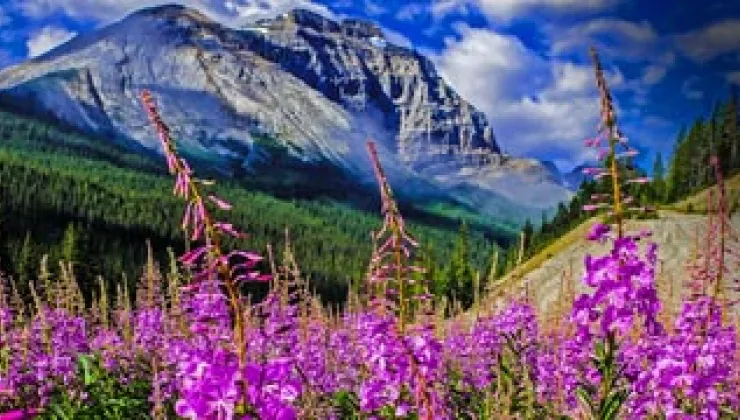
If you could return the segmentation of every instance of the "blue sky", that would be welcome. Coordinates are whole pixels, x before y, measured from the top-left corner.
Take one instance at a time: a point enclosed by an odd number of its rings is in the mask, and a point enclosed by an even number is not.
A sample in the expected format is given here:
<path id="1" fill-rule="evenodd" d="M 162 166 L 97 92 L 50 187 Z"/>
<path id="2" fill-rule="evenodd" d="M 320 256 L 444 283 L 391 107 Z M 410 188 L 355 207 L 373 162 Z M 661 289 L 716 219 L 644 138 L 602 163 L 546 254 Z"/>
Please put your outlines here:
<path id="1" fill-rule="evenodd" d="M 644 151 L 643 158 L 647 163 L 657 150 L 669 155 L 680 127 L 709 112 L 716 100 L 726 97 L 731 83 L 740 84 L 740 2 L 713 0 L 636 1 L 618 0 L 439 0 L 417 1 L 350 0 L 191 0 L 169 1 L 143 0 L 0 0 L 0 68 L 43 53 L 71 37 L 114 21 L 139 8 L 164 3 L 179 3 L 195 7 L 229 25 L 237 26 L 256 18 L 277 14 L 294 7 L 308 7 L 333 18 L 362 17 L 377 22 L 393 42 L 413 47 L 433 59 L 441 73 L 461 94 L 488 115 L 502 149 L 513 154 L 553 160 L 564 170 L 589 158 L 582 146 L 584 139 L 594 134 L 598 116 L 598 100 L 587 52 L 589 44 L 599 47 L 618 108 L 623 132 Z"/>

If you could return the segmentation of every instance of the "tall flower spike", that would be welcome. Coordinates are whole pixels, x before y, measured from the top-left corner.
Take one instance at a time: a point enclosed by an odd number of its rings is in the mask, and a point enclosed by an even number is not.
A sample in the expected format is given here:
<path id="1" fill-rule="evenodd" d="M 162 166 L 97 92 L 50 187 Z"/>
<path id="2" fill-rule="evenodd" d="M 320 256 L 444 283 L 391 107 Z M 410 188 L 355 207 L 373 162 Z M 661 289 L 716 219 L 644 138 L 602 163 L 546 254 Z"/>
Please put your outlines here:
<path id="1" fill-rule="evenodd" d="M 622 134 L 618 127 L 616 114 L 611 93 L 609 89 L 603 69 L 596 50 L 592 46 L 590 53 L 594 66 L 597 84 L 600 95 L 600 114 L 599 135 L 594 139 L 586 140 L 586 146 L 597 148 L 599 159 L 605 163 L 605 168 L 587 168 L 583 171 L 597 179 L 610 177 L 612 186 L 611 202 L 611 210 L 616 226 L 616 233 L 618 238 L 624 237 L 624 225 L 625 213 L 628 209 L 624 207 L 634 202 L 634 198 L 624 194 L 625 189 L 621 183 L 626 181 L 627 184 L 644 184 L 650 181 L 645 177 L 637 177 L 630 179 L 622 179 L 624 169 L 631 167 L 629 163 L 623 165 L 620 161 L 628 161 L 638 155 L 638 151 L 628 145 L 628 140 Z M 584 211 L 594 211 L 603 208 L 605 203 L 596 203 L 584 206 Z M 602 144 L 605 140 L 606 144 Z"/>
<path id="2" fill-rule="evenodd" d="M 616 116 L 613 106 L 612 99 L 596 49 L 592 47 L 590 52 L 594 67 L 601 100 L 601 119 L 600 134 L 606 137 L 608 144 L 609 173 L 611 177 L 613 190 L 613 208 L 615 220 L 617 227 L 617 234 L 620 239 L 624 235 L 622 206 L 621 199 L 621 187 L 619 183 L 619 175 L 616 156 L 616 145 L 621 136 L 618 130 Z"/>
<path id="3" fill-rule="evenodd" d="M 408 315 L 409 303 L 413 297 L 411 288 L 416 282 L 409 276 L 413 273 L 423 272 L 423 269 L 412 264 L 413 250 L 418 247 L 418 243 L 406 231 L 405 225 L 378 157 L 374 142 L 368 141 L 367 146 L 370 157 L 380 189 L 382 205 L 381 210 L 384 221 L 380 230 L 372 235 L 376 245 L 372 257 L 368 281 L 386 287 L 386 293 L 390 295 L 397 293 L 399 316 L 402 328 Z M 421 294 L 426 294 L 427 290 L 421 290 Z"/>
<path id="4" fill-rule="evenodd" d="M 187 266 L 199 268 L 194 273 L 193 284 L 183 288 L 191 291 L 202 290 L 210 286 L 223 285 L 225 289 L 233 322 L 234 343 L 237 353 L 240 370 L 246 367 L 246 354 L 247 346 L 245 334 L 245 309 L 238 285 L 243 281 L 263 281 L 270 278 L 259 273 L 255 267 L 261 257 L 253 253 L 240 251 L 224 252 L 221 245 L 223 235 L 238 237 L 244 236 L 235 230 L 231 224 L 218 222 L 213 219 L 208 209 L 207 202 L 222 210 L 230 210 L 232 205 L 213 195 L 204 196 L 198 184 L 209 185 L 200 182 L 192 177 L 193 172 L 187 162 L 178 155 L 170 130 L 159 114 L 155 101 L 150 92 L 146 90 L 140 94 L 144 107 L 159 137 L 170 173 L 176 177 L 174 193 L 187 201 L 185 215 L 182 222 L 183 229 L 190 229 L 192 240 L 197 240 L 203 235 L 205 244 L 185 254 L 179 260 Z"/>
<path id="5" fill-rule="evenodd" d="M 739 278 L 732 279 L 727 277 L 735 274 L 740 263 L 737 259 L 737 254 L 731 245 L 738 246 L 738 236 L 732 225 L 728 208 L 725 185 L 719 158 L 715 155 L 710 158 L 710 164 L 714 170 L 716 179 L 718 192 L 714 209 L 708 207 L 708 215 L 715 213 L 714 222 L 709 226 L 710 234 L 715 240 L 715 250 L 707 250 L 711 255 L 715 266 L 712 270 L 714 287 L 712 294 L 717 299 L 725 298 L 726 288 L 730 286 L 736 289 L 736 284 Z M 728 281 L 735 283 L 731 286 Z"/>

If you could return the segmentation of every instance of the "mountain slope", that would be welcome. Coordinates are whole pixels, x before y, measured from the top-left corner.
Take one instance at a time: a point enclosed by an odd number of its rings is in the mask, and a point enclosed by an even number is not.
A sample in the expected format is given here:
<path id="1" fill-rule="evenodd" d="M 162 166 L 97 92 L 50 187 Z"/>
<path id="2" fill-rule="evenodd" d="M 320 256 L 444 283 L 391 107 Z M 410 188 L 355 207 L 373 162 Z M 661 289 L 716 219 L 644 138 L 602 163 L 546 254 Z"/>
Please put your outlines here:
<path id="1" fill-rule="evenodd" d="M 539 161 L 514 159 L 500 154 L 494 134 L 484 115 L 456 94 L 437 74 L 431 62 L 414 51 L 391 45 L 375 25 L 357 20 L 333 21 L 303 9 L 241 29 L 228 28 L 191 9 L 173 5 L 142 10 L 98 32 L 83 35 L 40 57 L 0 72 L 0 92 L 10 100 L 49 114 L 78 128 L 157 152 L 158 145 L 138 102 L 138 93 L 145 88 L 153 91 L 184 150 L 229 175 L 236 164 L 250 171 L 273 152 L 259 140 L 272 137 L 296 164 L 335 165 L 360 183 L 369 182 L 371 173 L 363 144 L 370 136 L 379 142 L 389 172 L 402 181 L 402 193 L 434 199 L 444 195 L 483 210 L 491 216 L 532 217 L 568 198 L 571 193 Z M 523 188 L 533 188 L 534 194 L 519 194 Z"/>
<path id="2" fill-rule="evenodd" d="M 570 286 L 577 294 L 587 291 L 581 280 L 584 272 L 584 259 L 586 255 L 602 255 L 608 251 L 608 245 L 601 245 L 585 239 L 591 225 L 598 220 L 594 218 L 583 223 L 525 262 L 520 267 L 499 280 L 495 286 L 491 288 L 491 298 L 489 303 L 495 305 L 501 302 L 501 296 L 509 296 L 527 291 L 542 314 L 551 315 L 562 302 L 569 302 L 564 294 Z M 658 287 L 662 297 L 673 309 L 679 304 L 684 293 L 684 286 L 689 280 L 689 274 L 686 266 L 692 259 L 706 234 L 706 215 L 688 214 L 671 211 L 661 211 L 658 219 L 648 220 L 630 220 L 627 224 L 629 231 L 649 230 L 654 233 L 651 239 L 658 244 L 659 265 L 657 275 Z M 740 213 L 735 213 L 732 219 L 733 228 L 740 232 Z"/>
<path id="3" fill-rule="evenodd" d="M 670 206 L 670 208 L 677 211 L 692 212 L 706 212 L 708 201 L 708 196 L 710 189 L 705 189 L 698 193 Z M 740 207 L 740 173 L 726 180 L 725 181 L 725 188 L 727 195 L 727 201 L 732 212 Z"/>
<path id="4" fill-rule="evenodd" d="M 145 241 L 149 239 L 166 262 L 165 248 L 173 247 L 179 254 L 186 244 L 180 226 L 184 203 L 172 195 L 172 180 L 159 160 L 153 161 L 136 154 L 125 154 L 96 138 L 63 131 L 39 121 L 0 112 L 0 268 L 2 272 L 16 275 L 22 265 L 29 276 L 36 275 L 41 254 L 50 254 L 49 261 L 53 268 L 62 256 L 60 243 L 67 227 L 73 224 L 80 250 L 74 257 L 77 277 L 89 292 L 98 274 L 110 281 L 118 281 L 124 272 L 131 283 L 136 281 L 146 257 Z M 289 229 L 294 251 L 302 271 L 325 298 L 340 302 L 344 297 L 349 280 L 355 281 L 364 276 L 372 246 L 368 233 L 383 223 L 376 211 L 364 212 L 330 200 L 277 199 L 262 193 L 250 191 L 228 182 L 218 182 L 213 193 L 229 200 L 235 206 L 232 212 L 219 216 L 248 232 L 249 238 L 232 245 L 265 253 L 266 244 L 272 244 L 278 259 L 283 249 L 285 229 Z M 458 224 L 445 225 L 407 218 L 410 230 L 424 247 L 439 258 L 434 262 L 438 269 L 447 261 L 457 239 Z M 490 255 L 494 240 L 502 240 L 492 232 L 471 224 L 470 240 L 472 263 L 483 268 Z M 27 234 L 33 258 L 23 258 Z"/>

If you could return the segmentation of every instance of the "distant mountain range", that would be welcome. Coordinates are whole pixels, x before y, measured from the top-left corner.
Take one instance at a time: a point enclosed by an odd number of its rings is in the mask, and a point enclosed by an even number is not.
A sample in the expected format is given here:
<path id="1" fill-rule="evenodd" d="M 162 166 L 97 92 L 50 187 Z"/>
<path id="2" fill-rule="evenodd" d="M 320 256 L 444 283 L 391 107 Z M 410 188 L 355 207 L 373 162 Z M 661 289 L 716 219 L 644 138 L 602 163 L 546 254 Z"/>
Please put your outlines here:
<path id="1" fill-rule="evenodd" d="M 151 89 L 160 104 L 164 118 L 171 125 L 183 151 L 227 175 L 238 169 L 259 176 L 267 171 L 293 166 L 300 167 L 312 182 L 321 183 L 320 175 L 312 176 L 311 167 L 334 168 L 360 184 L 371 182 L 371 171 L 364 147 L 368 138 L 376 139 L 395 188 L 405 195 L 453 200 L 486 215 L 512 220 L 534 217 L 568 199 L 580 181 L 575 174 L 562 174 L 551 164 L 503 155 L 486 116 L 458 95 L 437 73 L 431 61 L 413 50 L 391 44 L 375 24 L 351 19 L 338 22 L 306 10 L 298 10 L 239 29 L 224 26 L 195 10 L 179 6 L 163 6 L 142 10 L 96 32 L 79 36 L 46 54 L 0 72 L 0 96 L 31 111 L 49 115 L 66 124 L 142 151 L 158 152 L 159 147 L 138 100 L 141 89 Z"/>

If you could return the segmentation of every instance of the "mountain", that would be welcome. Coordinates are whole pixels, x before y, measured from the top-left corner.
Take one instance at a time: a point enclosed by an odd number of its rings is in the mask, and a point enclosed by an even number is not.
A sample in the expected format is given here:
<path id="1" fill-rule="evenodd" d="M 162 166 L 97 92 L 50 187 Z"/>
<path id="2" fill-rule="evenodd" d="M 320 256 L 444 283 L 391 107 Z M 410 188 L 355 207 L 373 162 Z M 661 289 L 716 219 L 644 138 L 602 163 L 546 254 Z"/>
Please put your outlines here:
<path id="1" fill-rule="evenodd" d="M 6 102 L 18 103 L 87 132 L 105 135 L 121 144 L 157 153 L 159 147 L 138 101 L 139 91 L 147 88 L 154 93 L 184 152 L 229 175 L 237 168 L 255 173 L 257 169 L 276 170 L 277 161 L 286 166 L 335 168 L 362 184 L 372 179 L 364 144 L 369 137 L 377 139 L 387 169 L 403 194 L 430 198 L 445 197 L 475 208 L 488 215 L 516 219 L 537 215 L 570 197 L 571 191 L 544 165 L 536 160 L 515 158 L 502 154 L 486 116 L 464 100 L 438 75 L 431 61 L 415 51 L 388 43 L 378 26 L 352 18 L 338 22 L 301 9 L 239 29 L 225 26 L 192 9 L 180 6 L 162 6 L 141 10 L 105 28 L 78 37 L 44 55 L 0 72 L 0 93 Z"/>
<path id="2" fill-rule="evenodd" d="M 589 167 L 598 167 L 600 164 L 593 162 L 589 163 L 585 163 L 577 166 L 570 171 L 562 174 L 562 184 L 568 188 L 572 190 L 577 190 L 581 185 L 587 178 L 586 174 L 584 172 L 585 169 Z"/>
<path id="3" fill-rule="evenodd" d="M 74 275 L 89 300 L 100 275 L 110 282 L 128 278 L 130 290 L 134 290 L 147 260 L 146 241 L 150 242 L 161 266 L 169 267 L 168 247 L 178 255 L 187 250 L 180 224 L 184 203 L 172 194 L 172 180 L 160 159 L 126 151 L 98 137 L 83 135 L 40 120 L 0 111 L 0 239 L 0 271 L 18 280 L 22 296 L 30 296 L 25 279 L 35 278 L 42 258 L 47 255 L 51 270 L 59 259 L 74 259 Z M 364 277 L 372 250 L 372 242 L 368 234 L 383 222 L 375 206 L 368 211 L 333 200 L 308 199 L 292 196 L 286 199 L 245 188 L 234 182 L 221 181 L 209 188 L 209 192 L 228 199 L 233 205 L 227 221 L 249 232 L 247 240 L 229 241 L 223 245 L 231 249 L 251 249 L 266 255 L 267 244 L 271 244 L 279 262 L 286 242 L 286 228 L 302 273 L 325 299 L 335 303 L 345 299 L 349 282 Z M 438 271 L 446 267 L 459 234 L 459 224 L 453 219 L 407 217 L 407 227 L 435 260 L 428 267 Z M 471 265 L 485 268 L 497 242 L 504 244 L 517 232 L 495 230 L 470 222 L 468 235 Z"/>

